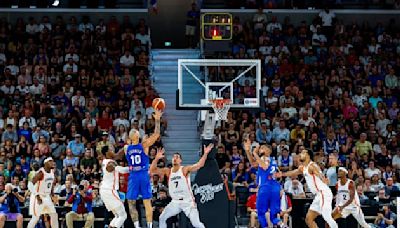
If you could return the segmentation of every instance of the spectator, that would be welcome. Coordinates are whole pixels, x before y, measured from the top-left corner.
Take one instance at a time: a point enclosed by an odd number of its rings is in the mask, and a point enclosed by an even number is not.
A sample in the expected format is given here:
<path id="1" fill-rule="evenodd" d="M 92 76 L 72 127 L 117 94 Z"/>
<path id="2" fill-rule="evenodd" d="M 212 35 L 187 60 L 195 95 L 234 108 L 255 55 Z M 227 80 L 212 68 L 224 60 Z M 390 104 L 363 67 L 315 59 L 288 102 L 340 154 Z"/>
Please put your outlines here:
<path id="1" fill-rule="evenodd" d="M 244 161 L 244 156 L 240 153 L 243 153 L 240 151 L 239 153 L 239 149 L 237 145 L 232 145 L 232 153 L 230 157 L 230 163 L 232 164 L 232 168 L 235 169 L 236 169 L 239 164 Z"/>
<path id="2" fill-rule="evenodd" d="M 1 142 L 4 143 L 6 142 L 4 141 L 11 140 L 12 143 L 17 143 L 18 141 L 18 136 L 14 129 L 13 130 L 13 125 L 9 124 L 7 124 L 6 131 L 2 134 L 2 138 Z"/>
<path id="3" fill-rule="evenodd" d="M 276 30 L 281 31 L 282 29 L 282 24 L 277 21 L 277 17 L 275 16 L 274 15 L 271 19 L 271 21 L 267 24 L 266 29 L 267 32 L 272 33 Z M 265 16 L 265 22 L 267 21 Z"/>
<path id="4" fill-rule="evenodd" d="M 113 121 L 110 117 L 108 112 L 107 111 L 103 111 L 101 118 L 98 118 L 97 122 L 98 126 L 98 130 L 101 131 L 108 131 L 112 130 L 113 122 Z"/>
<path id="5" fill-rule="evenodd" d="M 392 160 L 392 164 L 393 168 L 398 169 L 400 169 L 400 148 L 396 148 L 396 154 L 393 156 Z"/>
<path id="6" fill-rule="evenodd" d="M 261 126 L 256 132 L 256 136 L 257 142 L 259 142 L 261 144 L 265 144 L 270 143 L 272 137 L 272 133 L 267 127 L 267 125 L 264 121 L 263 123 L 262 121 Z M 229 135 L 229 132 L 228 133 Z"/>
<path id="7" fill-rule="evenodd" d="M 297 179 L 287 179 L 289 180 L 285 182 L 285 190 L 288 193 L 292 194 L 293 197 L 304 198 L 306 197 L 303 186 Z"/>
<path id="8" fill-rule="evenodd" d="M 94 188 L 92 193 L 93 197 L 92 203 L 92 207 L 99 207 L 104 206 L 104 203 L 101 198 L 99 194 L 99 190 L 98 188 Z"/>
<path id="9" fill-rule="evenodd" d="M 370 199 L 364 194 L 363 187 L 362 185 L 357 185 L 357 186 L 356 190 L 360 200 L 360 204 L 366 204 L 366 202 Z"/>
<path id="10" fill-rule="evenodd" d="M 101 135 L 101 140 L 103 141 L 98 142 L 96 148 L 96 153 L 99 154 L 106 154 L 102 152 L 104 151 L 103 150 L 107 151 L 110 150 L 114 150 L 114 146 L 112 144 L 108 139 L 109 136 L 107 132 L 105 130 Z M 104 149 L 105 148 L 107 149 Z"/>
<path id="11" fill-rule="evenodd" d="M 65 180 L 64 185 L 61 190 L 59 194 L 59 200 L 63 200 L 66 201 L 67 204 L 68 202 L 67 200 L 69 199 L 73 192 L 73 190 L 76 186 L 69 180 Z"/>
<path id="12" fill-rule="evenodd" d="M 398 83 L 398 78 L 395 74 L 395 69 L 391 68 L 389 71 L 389 72 L 385 77 L 385 83 L 386 87 L 388 87 L 390 89 L 397 89 L 399 84 Z"/>
<path id="13" fill-rule="evenodd" d="M 381 171 L 377 168 L 375 166 L 375 162 L 373 161 L 369 161 L 368 166 L 368 168 L 364 170 L 364 174 L 365 178 L 370 178 L 374 175 L 376 174 L 379 178 L 381 175 Z"/>
<path id="14" fill-rule="evenodd" d="M 285 227 L 289 227 L 289 220 L 290 214 L 292 210 L 292 203 L 290 198 L 282 189 L 281 192 L 281 211 L 279 215 L 282 219 L 282 226 Z"/>
<path id="15" fill-rule="evenodd" d="M 71 211 L 66 214 L 66 223 L 68 228 L 73 228 L 73 221 L 77 219 L 79 217 L 81 217 L 86 220 L 84 227 L 92 227 L 94 223 L 94 214 L 92 211 L 92 199 L 93 201 L 92 193 L 88 188 L 83 185 L 79 185 L 78 188 L 73 189 L 73 192 L 71 196 L 67 200 L 69 204 L 72 204 L 72 211 Z"/>
<path id="16" fill-rule="evenodd" d="M 377 227 L 386 228 L 393 228 L 396 226 L 394 226 L 396 219 L 396 214 L 391 211 L 389 206 L 383 206 L 381 210 L 379 212 L 374 222 L 374 223 Z"/>
<path id="17" fill-rule="evenodd" d="M 329 132 L 328 135 L 327 139 L 323 142 L 323 146 L 325 155 L 329 155 L 333 153 L 338 153 L 339 151 L 339 142 L 336 140 L 334 132 Z"/>
<path id="18" fill-rule="evenodd" d="M 249 227 L 251 228 L 255 228 L 259 226 L 258 223 L 258 218 L 256 206 L 257 193 L 250 195 L 247 200 L 246 204 L 247 210 L 250 216 L 250 220 Z"/>
<path id="19" fill-rule="evenodd" d="M 196 45 L 194 42 L 194 38 L 196 33 L 196 29 L 198 25 L 200 16 L 199 10 L 198 12 L 196 3 L 192 3 L 191 8 L 191 10 L 187 12 L 186 19 L 186 29 L 185 33 L 187 41 L 188 46 L 192 48 Z M 147 44 L 145 43 L 141 42 L 143 43 L 141 44 Z"/>
<path id="20" fill-rule="evenodd" d="M 374 154 L 372 151 L 372 146 L 371 142 L 367 141 L 367 135 L 366 133 L 362 133 L 360 136 L 360 140 L 356 142 L 355 147 L 356 153 L 358 156 L 359 157 L 363 157 L 361 156 L 366 155 L 372 159 L 374 159 Z"/>
<path id="21" fill-rule="evenodd" d="M 286 127 L 285 121 L 281 120 L 280 122 L 279 120 L 279 126 L 273 129 L 272 135 L 272 139 L 276 142 L 280 142 L 282 140 L 289 141 L 290 132 L 289 131 Z"/>
<path id="22" fill-rule="evenodd" d="M 82 156 L 85 150 L 84 145 L 81 141 L 81 135 L 79 134 L 75 134 L 74 138 L 76 139 L 72 140 L 68 143 L 67 148 L 68 149 L 72 151 L 73 156 L 78 157 Z"/>
<path id="23" fill-rule="evenodd" d="M 216 160 L 218 164 L 218 166 L 220 170 L 228 165 L 230 161 L 229 157 L 225 152 L 225 147 L 221 145 L 219 146 L 218 147 L 216 156 Z"/>
<path id="24" fill-rule="evenodd" d="M 98 173 L 97 172 L 97 163 L 96 159 L 92 156 L 92 153 L 90 149 L 86 149 L 84 153 L 84 155 L 80 161 L 80 170 L 83 174 L 85 171 L 85 170 L 89 168 L 89 171 L 94 174 Z"/>
<path id="25" fill-rule="evenodd" d="M 139 30 L 139 32 L 135 34 L 136 39 L 140 41 L 140 46 L 146 50 L 148 50 L 151 46 L 151 42 L 150 37 L 146 32 L 145 27 L 140 27 Z"/>
<path id="26" fill-rule="evenodd" d="M 284 171 L 288 171 L 292 170 L 293 166 L 293 159 L 291 155 L 289 153 L 288 149 L 284 148 L 281 152 L 281 154 L 278 158 L 278 165 L 280 170 Z"/>
<path id="27" fill-rule="evenodd" d="M 260 35 L 265 28 L 265 26 L 267 22 L 267 18 L 263 11 L 263 8 L 261 7 L 259 7 L 257 13 L 253 16 L 254 30 L 254 31 Z"/>
<path id="28" fill-rule="evenodd" d="M 333 28 L 336 16 L 334 12 L 331 11 L 326 7 L 324 10 L 319 13 L 319 17 L 320 17 L 322 21 L 322 25 L 324 29 L 326 34 L 331 38 L 333 32 Z"/>
<path id="29" fill-rule="evenodd" d="M 382 190 L 384 187 L 384 186 L 379 177 L 378 174 L 374 174 L 371 178 L 371 187 L 370 187 L 373 192 L 379 192 L 381 188 Z"/>
<path id="30" fill-rule="evenodd" d="M 63 161 L 63 168 L 65 172 L 67 169 L 67 167 L 71 167 L 75 170 L 77 170 L 79 161 L 79 158 L 73 155 L 73 153 L 71 149 L 67 149 L 66 152 L 66 156 L 64 160 Z"/>
<path id="31" fill-rule="evenodd" d="M 129 50 L 125 50 L 125 52 L 123 56 L 121 56 L 120 61 L 121 66 L 125 68 L 129 68 L 129 69 L 133 67 L 135 63 L 135 58 L 131 55 Z"/>
<path id="32" fill-rule="evenodd" d="M 129 128 L 130 125 L 129 120 L 126 119 L 126 113 L 123 111 L 122 110 L 119 114 L 119 118 L 118 118 L 113 121 L 113 127 L 116 128 L 121 125 L 123 125 L 127 128 Z"/>
<path id="33" fill-rule="evenodd" d="M 386 180 L 386 184 L 384 188 L 385 192 L 386 195 L 391 196 L 392 193 L 394 192 L 398 192 L 400 191 L 397 186 L 393 185 L 393 177 L 392 179 L 391 177 Z"/>
<path id="34" fill-rule="evenodd" d="M 5 223 L 5 221 L 16 221 L 16 227 L 18 228 L 22 228 L 23 226 L 23 216 L 21 213 L 20 207 L 20 203 L 24 202 L 25 198 L 21 195 L 18 193 L 18 189 L 14 186 L 9 183 L 5 185 L 5 187 L 4 191 L 0 199 L 1 206 L 0 209 L 0 227 L 4 227 Z"/>

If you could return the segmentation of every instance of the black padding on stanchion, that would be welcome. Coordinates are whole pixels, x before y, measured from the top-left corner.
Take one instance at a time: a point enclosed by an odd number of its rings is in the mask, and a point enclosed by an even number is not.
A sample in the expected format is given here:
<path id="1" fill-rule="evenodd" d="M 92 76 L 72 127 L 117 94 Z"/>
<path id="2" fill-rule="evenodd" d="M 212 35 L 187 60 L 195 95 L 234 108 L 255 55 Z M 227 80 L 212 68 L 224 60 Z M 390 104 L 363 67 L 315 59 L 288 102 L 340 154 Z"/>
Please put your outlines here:
<path id="1" fill-rule="evenodd" d="M 216 149 L 216 143 L 213 150 L 209 155 L 204 167 L 198 171 L 193 185 L 193 189 L 200 215 L 201 220 L 207 228 L 229 228 L 234 227 L 234 222 L 233 215 L 234 211 L 230 206 L 226 189 L 218 169 L 218 165 L 215 159 Z M 210 140 L 203 140 L 203 146 L 213 142 Z"/>

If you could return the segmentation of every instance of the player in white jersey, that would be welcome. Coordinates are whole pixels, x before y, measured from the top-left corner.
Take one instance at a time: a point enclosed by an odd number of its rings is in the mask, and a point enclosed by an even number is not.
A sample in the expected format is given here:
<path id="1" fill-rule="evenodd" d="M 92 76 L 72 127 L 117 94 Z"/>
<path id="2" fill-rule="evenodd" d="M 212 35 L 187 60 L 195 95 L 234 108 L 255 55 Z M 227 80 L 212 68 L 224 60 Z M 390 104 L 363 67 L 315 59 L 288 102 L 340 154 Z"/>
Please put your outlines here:
<path id="1" fill-rule="evenodd" d="M 126 167 L 117 166 L 117 163 L 111 158 L 114 158 L 114 153 L 110 151 L 106 153 L 106 158 L 102 162 L 102 168 L 103 178 L 101 183 L 99 189 L 100 196 L 107 210 L 112 212 L 114 215 L 114 219 L 110 222 L 109 227 L 113 227 L 117 228 L 122 227 L 124 223 L 127 218 L 127 214 L 124 206 L 119 196 L 118 189 L 119 191 L 119 173 L 128 173 L 130 168 Z"/>
<path id="2" fill-rule="evenodd" d="M 332 217 L 335 219 L 348 217 L 351 213 L 353 216 L 363 228 L 370 228 L 370 227 L 365 220 L 363 212 L 360 206 L 360 201 L 353 181 L 347 178 L 348 171 L 343 167 L 338 168 L 338 176 L 339 180 L 336 185 L 337 190 L 336 201 L 336 207 L 333 213 L 332 212 Z"/>
<path id="3" fill-rule="evenodd" d="M 276 176 L 297 176 L 302 174 L 305 178 L 307 184 L 310 190 L 315 196 L 315 197 L 307 213 L 305 221 L 308 227 L 313 228 L 319 228 L 315 222 L 316 217 L 321 215 L 331 228 L 337 228 L 338 226 L 331 214 L 332 212 L 332 205 L 333 195 L 330 189 L 327 184 L 326 185 L 327 180 L 321 171 L 318 165 L 312 161 L 313 156 L 313 152 L 309 150 L 303 150 L 300 154 L 300 161 L 302 164 L 298 169 L 284 173 L 280 173 Z"/>
<path id="4" fill-rule="evenodd" d="M 32 181 L 34 185 L 34 190 L 31 195 L 32 200 L 30 202 L 30 209 L 29 211 L 32 217 L 27 227 L 30 228 L 34 228 L 39 220 L 41 215 L 46 214 L 50 215 L 50 223 L 52 228 L 59 228 L 58 220 L 58 216 L 53 202 L 51 196 L 53 193 L 53 184 L 55 181 L 54 170 L 53 172 L 54 164 L 53 158 L 49 157 L 44 160 L 44 167 L 40 169 L 36 174 Z"/>
<path id="5" fill-rule="evenodd" d="M 158 151 L 156 157 L 152 163 L 150 169 L 150 173 L 165 173 L 168 177 L 168 181 L 169 193 L 172 199 L 172 200 L 163 210 L 159 218 L 159 228 L 166 228 L 167 224 L 166 223 L 167 219 L 178 214 L 183 211 L 190 220 L 194 228 L 205 228 L 204 224 L 200 221 L 199 214 L 194 198 L 191 187 L 190 177 L 190 173 L 198 170 L 204 166 L 209 152 L 213 149 L 213 144 L 204 147 L 204 154 L 196 164 L 188 166 L 181 166 L 182 160 L 180 153 L 175 153 L 173 156 L 171 169 L 166 168 L 162 170 L 157 169 L 157 164 L 160 159 L 164 157 L 164 149 Z"/>

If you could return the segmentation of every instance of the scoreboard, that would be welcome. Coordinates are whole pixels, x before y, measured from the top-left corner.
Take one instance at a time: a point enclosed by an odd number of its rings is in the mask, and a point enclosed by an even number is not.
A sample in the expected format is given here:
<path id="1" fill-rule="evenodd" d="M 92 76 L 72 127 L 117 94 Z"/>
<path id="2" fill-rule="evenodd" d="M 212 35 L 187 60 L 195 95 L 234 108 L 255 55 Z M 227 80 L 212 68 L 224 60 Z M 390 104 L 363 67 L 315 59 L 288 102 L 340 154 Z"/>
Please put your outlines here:
<path id="1" fill-rule="evenodd" d="M 202 15 L 201 22 L 201 26 L 202 38 L 205 40 L 231 40 L 232 38 L 232 15 L 228 13 L 206 13 Z"/>

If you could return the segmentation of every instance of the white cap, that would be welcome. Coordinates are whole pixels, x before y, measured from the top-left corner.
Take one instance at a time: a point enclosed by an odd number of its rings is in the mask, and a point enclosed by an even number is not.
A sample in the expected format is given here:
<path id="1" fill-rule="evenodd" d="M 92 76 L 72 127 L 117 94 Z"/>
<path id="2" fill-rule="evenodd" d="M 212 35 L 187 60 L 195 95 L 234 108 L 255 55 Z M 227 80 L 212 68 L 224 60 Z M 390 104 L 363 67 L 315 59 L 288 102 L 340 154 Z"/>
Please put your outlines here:
<path id="1" fill-rule="evenodd" d="M 344 167 L 339 167 L 339 169 L 337 170 L 345 172 L 347 175 L 348 173 L 348 172 L 346 168 Z"/>
<path id="2" fill-rule="evenodd" d="M 51 157 L 49 157 L 44 160 L 44 164 L 50 161 L 53 161 L 53 158 Z"/>

